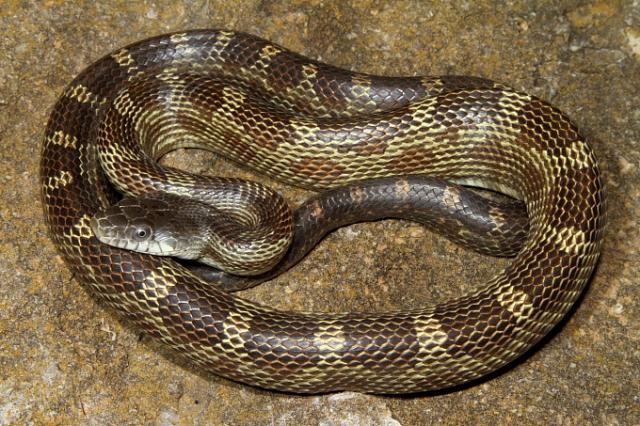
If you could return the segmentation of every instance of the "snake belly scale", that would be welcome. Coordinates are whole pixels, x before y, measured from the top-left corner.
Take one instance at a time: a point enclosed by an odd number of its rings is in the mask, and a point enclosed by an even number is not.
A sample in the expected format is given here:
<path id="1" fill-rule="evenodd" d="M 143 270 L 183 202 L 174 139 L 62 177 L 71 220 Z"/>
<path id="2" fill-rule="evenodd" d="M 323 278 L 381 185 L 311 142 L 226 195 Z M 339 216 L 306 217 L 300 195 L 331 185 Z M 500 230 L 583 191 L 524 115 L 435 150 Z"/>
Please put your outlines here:
<path id="1" fill-rule="evenodd" d="M 598 168 L 591 148 L 564 114 L 543 101 L 484 79 L 458 76 L 394 78 L 364 75 L 312 61 L 260 38 L 230 31 L 204 30 L 155 37 L 120 49 L 89 66 L 68 87 L 53 108 L 45 133 L 41 169 L 44 210 L 53 240 L 80 282 L 134 325 L 190 360 L 197 368 L 255 386 L 300 393 L 346 390 L 380 393 L 404 393 L 445 388 L 476 379 L 513 361 L 546 335 L 570 309 L 586 285 L 599 256 L 604 224 L 604 199 Z M 200 145 L 201 139 L 187 137 L 183 129 L 214 135 L 208 146 L 235 161 L 284 182 L 316 190 L 384 176 L 422 174 L 501 191 L 524 200 L 530 220 L 529 238 L 511 264 L 478 290 L 460 298 L 420 309 L 379 314 L 282 312 L 261 306 L 207 285 L 171 259 L 140 254 L 104 245 L 95 238 L 88 223 L 96 212 L 114 201 L 114 192 L 99 164 L 96 141 L 109 109 L 119 109 L 123 116 L 130 114 L 125 93 L 136 93 L 127 85 L 151 80 L 164 91 L 160 99 L 171 108 L 172 100 L 180 98 L 184 119 L 169 136 L 145 136 L 157 142 L 151 153 L 158 156 L 171 145 Z M 227 108 L 229 120 L 246 119 L 235 124 L 247 137 L 202 128 L 201 110 L 213 101 L 187 88 L 198 87 L 197 80 L 218 94 L 218 108 Z M 122 171 L 135 161 L 127 144 L 114 141 L 113 162 Z M 140 191 L 153 180 L 147 175 L 130 179 Z M 166 179 L 191 179 L 159 171 Z M 255 191 L 249 185 L 240 191 Z"/>

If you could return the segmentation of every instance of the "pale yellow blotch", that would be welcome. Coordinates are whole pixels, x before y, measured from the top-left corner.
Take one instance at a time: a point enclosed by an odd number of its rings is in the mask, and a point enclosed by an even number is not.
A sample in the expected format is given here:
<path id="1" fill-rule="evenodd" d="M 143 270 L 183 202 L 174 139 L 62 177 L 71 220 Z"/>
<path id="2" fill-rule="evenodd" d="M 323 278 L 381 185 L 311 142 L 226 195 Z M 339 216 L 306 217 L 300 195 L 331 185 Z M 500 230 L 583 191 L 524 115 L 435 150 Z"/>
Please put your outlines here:
<path id="1" fill-rule="evenodd" d="M 69 135 L 62 131 L 58 130 L 51 135 L 47 137 L 47 142 L 54 145 L 58 145 L 67 148 L 71 148 L 76 149 L 77 145 L 77 139 L 75 136 Z"/>
<path id="2" fill-rule="evenodd" d="M 148 309 L 155 313 L 146 316 L 147 321 L 152 321 L 159 330 L 167 331 L 159 309 L 158 300 L 167 296 L 171 288 L 175 286 L 177 282 L 175 277 L 169 268 L 162 266 L 154 270 L 146 276 L 142 283 L 142 288 L 134 290 L 140 295 L 130 300 L 129 304 L 136 309 Z"/>
<path id="3" fill-rule="evenodd" d="M 133 108 L 134 104 L 130 97 L 130 95 L 127 89 L 124 89 L 118 96 L 114 101 L 113 105 L 117 112 L 126 117 Z"/>
<path id="4" fill-rule="evenodd" d="M 324 212 L 319 201 L 315 201 L 311 207 L 310 211 L 313 218 L 316 219 L 321 218 Z"/>
<path id="5" fill-rule="evenodd" d="M 418 318 L 414 320 L 414 327 L 419 343 L 420 352 L 428 354 L 428 353 L 433 352 L 433 346 L 441 346 L 446 342 L 448 337 L 446 333 L 442 330 L 441 325 L 435 318 Z"/>
<path id="6" fill-rule="evenodd" d="M 189 41 L 189 37 L 187 33 L 177 33 L 170 36 L 170 38 L 171 42 L 175 44 L 185 43 Z"/>
<path id="7" fill-rule="evenodd" d="M 167 82 L 179 82 L 184 83 L 180 76 L 177 68 L 175 67 L 167 67 L 157 74 L 157 78 L 160 80 Z"/>
<path id="8" fill-rule="evenodd" d="M 227 47 L 234 36 L 234 33 L 229 31 L 220 31 L 217 37 L 213 47 L 213 51 L 219 54 Z"/>
<path id="9" fill-rule="evenodd" d="M 443 87 L 443 83 L 441 79 L 440 78 L 430 77 L 423 77 L 421 80 L 421 84 L 425 89 L 427 92 L 431 93 L 435 92 L 439 92 L 441 91 Z"/>
<path id="10" fill-rule="evenodd" d="M 448 206 L 454 207 L 461 204 L 460 196 L 460 192 L 458 188 L 450 186 L 447 186 L 444 190 L 442 199 L 444 204 Z"/>
<path id="11" fill-rule="evenodd" d="M 485 124 L 481 129 L 483 134 L 491 136 L 493 140 L 499 140 L 506 149 L 529 156 L 527 151 L 518 140 L 521 135 L 521 125 L 519 119 L 522 113 L 522 108 L 532 100 L 531 96 L 507 90 L 504 90 L 494 109 L 499 112 L 502 120 L 511 123 L 500 126 L 496 126 L 492 123 Z M 533 148 L 530 153 L 540 158 L 539 150 Z M 503 168 L 506 165 L 502 164 Z"/>
<path id="12" fill-rule="evenodd" d="M 398 180 L 395 184 L 395 189 L 396 193 L 404 198 L 409 197 L 410 185 L 406 178 L 403 178 Z"/>
<path id="13" fill-rule="evenodd" d="M 477 140 L 479 144 L 483 144 L 488 139 L 501 141 L 501 145 L 506 149 L 524 153 L 524 151 L 517 140 L 520 135 L 519 131 L 515 130 L 511 127 L 496 126 L 490 123 L 481 123 L 483 124 L 478 124 L 476 128 L 464 129 L 459 129 L 456 133 L 456 137 L 461 139 L 470 141 Z M 504 163 L 502 166 L 506 166 Z"/>
<path id="14" fill-rule="evenodd" d="M 64 96 L 69 98 L 74 99 L 81 103 L 90 103 L 95 106 L 104 104 L 107 100 L 98 96 L 90 91 L 86 86 L 80 84 L 70 87 L 64 92 Z"/>
<path id="15" fill-rule="evenodd" d="M 89 225 L 90 217 L 87 215 L 82 215 L 74 225 L 66 229 L 62 235 L 65 240 L 67 240 L 67 250 L 74 251 L 77 255 L 81 255 L 80 251 L 83 244 L 82 239 L 86 239 L 92 237 L 93 233 Z M 84 268 L 86 272 L 86 276 L 92 279 L 92 283 L 91 284 L 96 282 L 94 274 L 94 267 L 90 263 L 80 262 L 80 266 Z"/>
<path id="16" fill-rule="evenodd" d="M 213 345 L 198 346 L 195 350 L 201 353 L 203 358 L 207 358 L 213 361 L 231 356 L 236 357 L 245 361 L 237 365 L 239 371 L 243 370 L 250 374 L 251 370 L 251 361 L 250 357 L 244 350 L 244 340 L 240 335 L 249 331 L 250 327 L 249 323 L 252 319 L 251 306 L 242 300 L 237 300 L 235 310 L 229 313 L 222 323 L 223 333 L 221 342 Z M 230 353 L 227 344 L 240 350 L 236 353 L 234 352 Z"/>
<path id="17" fill-rule="evenodd" d="M 503 212 L 499 209 L 493 206 L 492 205 L 489 209 L 489 215 L 498 228 L 500 228 L 504 226 L 506 222 L 506 217 Z"/>
<path id="18" fill-rule="evenodd" d="M 414 122 L 420 123 L 425 121 L 425 117 L 433 117 L 436 112 L 438 104 L 436 97 L 427 97 L 429 98 L 422 99 L 418 102 L 414 102 L 409 105 L 408 110 L 412 117 Z M 430 124 L 431 127 L 429 136 L 433 134 L 438 134 L 446 130 L 445 126 L 435 121 Z"/>
<path id="19" fill-rule="evenodd" d="M 345 363 L 340 358 L 339 353 L 341 350 L 347 347 L 346 336 L 342 327 L 334 324 L 321 324 L 315 333 L 313 339 L 314 345 L 318 350 L 317 355 L 319 358 L 319 365 L 340 365 Z"/>
<path id="20" fill-rule="evenodd" d="M 343 329 L 341 326 L 333 324 L 322 324 L 314 334 L 314 345 L 322 352 L 336 352 L 347 346 L 346 337 Z"/>
<path id="21" fill-rule="evenodd" d="M 117 145 L 112 145 L 111 148 L 113 154 L 115 158 L 114 157 L 115 164 L 113 165 L 115 169 L 121 167 L 121 161 L 126 161 L 138 159 L 138 155 L 134 152 L 126 148 L 124 145 L 119 144 Z"/>
<path id="22" fill-rule="evenodd" d="M 447 369 L 456 362 L 446 350 L 445 345 L 448 339 L 448 335 L 443 330 L 439 321 L 433 318 L 417 317 L 414 321 L 414 329 L 416 334 L 418 345 L 418 354 L 416 358 L 418 366 L 427 364 L 431 364 L 437 359 L 439 364 L 443 366 L 443 368 Z"/>
<path id="23" fill-rule="evenodd" d="M 87 174 L 90 169 L 88 166 L 87 161 L 88 154 L 87 156 L 87 151 L 93 149 L 93 146 L 89 145 L 83 145 L 78 148 L 79 165 L 80 175 L 84 177 L 88 175 Z"/>
<path id="24" fill-rule="evenodd" d="M 67 89 L 64 94 L 66 97 L 73 98 L 77 100 L 82 103 L 87 101 L 88 99 L 89 90 L 86 86 L 78 84 L 79 85 L 72 86 Z"/>
<path id="25" fill-rule="evenodd" d="M 259 53 L 259 59 L 256 64 L 256 67 L 261 71 L 263 75 L 267 75 L 263 73 L 265 73 L 267 68 L 271 62 L 271 59 L 283 51 L 276 46 L 269 44 L 261 49 Z M 271 88 L 271 85 L 269 83 L 269 78 L 259 78 L 265 88 Z"/>
<path id="26" fill-rule="evenodd" d="M 417 364 L 422 365 L 428 364 L 431 369 L 443 371 L 450 371 L 454 369 L 464 371 L 489 371 L 493 369 L 493 366 L 501 363 L 500 359 L 496 357 L 490 357 L 483 362 L 469 355 L 458 354 L 454 359 L 446 350 L 448 336 L 444 331 L 439 321 L 433 318 L 423 317 L 419 317 L 414 320 L 414 327 L 418 341 L 419 349 L 417 359 L 420 360 Z"/>
<path id="27" fill-rule="evenodd" d="M 68 185 L 73 182 L 73 175 L 68 171 L 63 170 L 56 176 L 49 177 L 47 184 L 48 187 L 55 189 L 67 186 Z"/>
<path id="28" fill-rule="evenodd" d="M 371 80 L 368 76 L 360 74 L 356 74 L 352 79 L 352 94 L 356 96 L 360 96 L 366 93 L 369 89 L 371 85 Z"/>
<path id="29" fill-rule="evenodd" d="M 553 228 L 547 227 L 545 234 L 549 240 L 556 244 L 558 248 L 566 253 L 577 253 L 583 251 L 584 248 L 590 244 L 587 240 L 586 235 L 584 232 L 574 227 L 569 227 Z"/>
<path id="30" fill-rule="evenodd" d="M 186 33 L 178 33 L 174 34 L 170 37 L 170 40 L 174 45 L 175 50 L 180 52 L 179 58 L 180 58 L 179 62 L 184 62 L 188 57 L 194 53 L 198 50 L 189 43 L 190 39 L 189 35 Z M 197 61 L 191 64 L 194 68 L 198 68 L 200 65 Z"/>
<path id="31" fill-rule="evenodd" d="M 63 237 L 68 241 L 67 247 L 77 252 L 80 251 L 83 244 L 81 240 L 89 238 L 94 235 L 92 230 L 89 225 L 91 217 L 85 214 L 78 219 L 76 223 L 64 231 Z M 98 282 L 95 278 L 94 267 L 90 263 L 80 262 L 80 266 L 84 268 L 86 272 L 86 276 L 92 280 L 90 284 Z"/>
<path id="32" fill-rule="evenodd" d="M 117 52 L 113 53 L 111 56 L 116 62 L 121 67 L 127 70 L 128 76 L 128 81 L 131 81 L 143 74 L 143 71 L 139 71 L 139 66 L 135 65 L 135 61 L 127 49 L 122 49 Z"/>
<path id="33" fill-rule="evenodd" d="M 591 167 L 593 163 L 590 156 L 588 148 L 584 142 L 579 140 L 575 140 L 571 145 L 565 147 L 565 154 L 573 166 L 578 168 L 583 169 Z"/>
<path id="34" fill-rule="evenodd" d="M 163 266 L 162 266 L 154 270 L 146 277 L 142 283 L 143 290 L 151 290 L 155 296 L 149 296 L 155 300 L 163 298 L 167 296 L 171 288 L 175 287 L 177 280 L 170 270 L 168 270 Z"/>
<path id="35" fill-rule="evenodd" d="M 269 44 L 262 48 L 259 55 L 260 55 L 260 61 L 264 63 L 262 64 L 265 66 L 269 64 L 272 58 L 281 53 L 283 49 L 281 49 L 276 46 Z"/>
<path id="36" fill-rule="evenodd" d="M 504 90 L 498 102 L 498 109 L 504 114 L 510 117 L 515 117 L 519 115 L 522 108 L 526 104 L 531 101 L 531 96 L 524 94 L 517 93 L 510 91 Z"/>
<path id="37" fill-rule="evenodd" d="M 121 67 L 129 69 L 134 69 L 138 68 L 134 65 L 135 62 L 129 51 L 126 49 L 122 49 L 110 55 Z"/>
<path id="38" fill-rule="evenodd" d="M 235 348 L 241 348 L 244 344 L 244 339 L 240 338 L 241 334 L 249 332 L 250 330 L 249 322 L 251 319 L 247 312 L 241 312 L 231 311 L 223 322 L 224 340 L 227 344 Z"/>
<path id="39" fill-rule="evenodd" d="M 535 148 L 531 148 L 529 152 L 531 156 L 539 165 L 543 170 L 550 170 L 550 173 L 544 173 L 543 176 L 547 183 L 546 187 L 550 187 L 552 183 L 556 180 L 558 173 L 559 167 L 558 165 L 559 159 L 555 157 L 545 150 L 541 151 Z"/>
<path id="40" fill-rule="evenodd" d="M 560 152 L 560 155 L 556 155 L 548 150 L 544 150 L 542 153 L 542 157 L 548 169 L 554 171 L 550 174 L 553 179 L 557 175 L 560 170 L 568 167 L 570 163 L 573 163 L 573 161 L 570 157 L 566 155 L 566 149 L 564 152 Z"/>
<path id="41" fill-rule="evenodd" d="M 314 82 L 316 78 L 318 70 L 316 65 L 312 64 L 305 64 L 301 66 L 301 70 L 303 77 L 300 83 L 298 89 L 293 87 L 288 90 L 293 91 L 297 91 L 302 94 L 311 92 L 314 97 L 315 94 Z"/>
<path id="42" fill-rule="evenodd" d="M 519 318 L 524 315 L 526 316 L 532 307 L 527 294 L 519 290 L 510 288 L 498 295 L 497 299 L 501 306 L 510 312 L 516 317 Z"/>
<path id="43" fill-rule="evenodd" d="M 313 81 L 312 80 L 316 77 L 318 70 L 317 66 L 313 64 L 304 64 L 302 67 L 302 72 L 305 80 Z"/>
<path id="44" fill-rule="evenodd" d="M 364 190 L 360 187 L 355 187 L 350 189 L 350 195 L 353 200 L 357 202 L 361 202 L 363 200 L 364 196 Z"/>
<path id="45" fill-rule="evenodd" d="M 84 238 L 88 238 L 94 235 L 92 230 L 89 224 L 92 217 L 86 214 L 81 216 L 79 220 L 75 223 L 65 235 L 65 237 L 70 238 L 79 237 Z"/>

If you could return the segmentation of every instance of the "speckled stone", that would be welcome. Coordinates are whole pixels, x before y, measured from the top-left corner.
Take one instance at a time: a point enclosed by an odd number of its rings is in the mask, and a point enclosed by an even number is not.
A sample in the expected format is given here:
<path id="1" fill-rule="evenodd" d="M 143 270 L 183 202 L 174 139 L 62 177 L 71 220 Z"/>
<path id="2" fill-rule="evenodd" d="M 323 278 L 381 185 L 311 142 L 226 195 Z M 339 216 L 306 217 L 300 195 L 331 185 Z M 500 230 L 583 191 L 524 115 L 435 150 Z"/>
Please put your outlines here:
<path id="1" fill-rule="evenodd" d="M 511 424 L 631 425 L 640 423 L 640 170 L 640 2 L 636 1 L 555 1 L 445 2 L 353 0 L 291 0 L 87 2 L 5 0 L 0 3 L 0 219 L 0 424 L 165 425 L 209 424 L 242 425 L 348 425 Z M 121 45 L 163 32 L 204 27 L 222 27 L 251 32 L 317 59 L 357 70 L 388 75 L 469 74 L 491 78 L 545 98 L 568 113 L 592 142 L 602 167 L 609 201 L 609 223 L 602 261 L 582 301 L 557 333 L 516 365 L 474 385 L 450 391 L 405 398 L 344 393 L 303 397 L 264 391 L 196 371 L 122 323 L 110 311 L 97 304 L 73 277 L 47 236 L 40 203 L 38 167 L 41 140 L 48 113 L 66 84 L 87 64 Z M 312 310 L 384 310 L 417 307 L 468 292 L 505 265 L 505 261 L 483 257 L 456 246 L 411 223 L 389 221 L 351 226 L 331 235 L 300 265 L 285 276 L 247 292 L 245 297 L 281 308 Z M 209 173 L 258 178 L 210 155 L 181 151 L 165 161 Z M 295 204 L 308 194 L 269 181 Z"/>

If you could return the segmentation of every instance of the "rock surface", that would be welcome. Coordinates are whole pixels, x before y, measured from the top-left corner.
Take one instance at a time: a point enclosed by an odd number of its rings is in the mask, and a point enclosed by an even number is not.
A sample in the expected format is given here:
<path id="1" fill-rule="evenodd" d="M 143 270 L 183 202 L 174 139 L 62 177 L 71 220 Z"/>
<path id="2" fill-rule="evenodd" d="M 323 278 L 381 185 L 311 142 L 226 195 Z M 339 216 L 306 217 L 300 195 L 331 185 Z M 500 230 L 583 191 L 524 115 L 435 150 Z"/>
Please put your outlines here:
<path id="1" fill-rule="evenodd" d="M 640 4 L 636 1 L 571 1 L 538 3 L 525 1 L 443 3 L 437 6 L 416 0 L 393 2 L 369 0 L 215 1 L 73 2 L 46 0 L 36 3 L 8 0 L 0 4 L 0 152 L 0 424 L 108 424 L 345 425 L 512 424 L 624 425 L 640 423 L 640 237 Z M 497 80 L 547 99 L 570 115 L 593 144 L 603 170 L 609 202 L 609 224 L 601 263 L 579 307 L 552 338 L 516 365 L 480 383 L 451 391 L 405 398 L 344 393 L 301 397 L 259 390 L 195 371 L 119 321 L 113 314 L 97 305 L 70 273 L 47 236 L 40 204 L 38 166 L 42 134 L 51 107 L 67 83 L 89 63 L 117 47 L 158 33 L 202 27 L 222 27 L 254 33 L 316 59 L 357 70 L 380 74 L 473 74 Z M 506 261 L 482 257 L 409 223 L 389 221 L 347 227 L 330 236 L 300 265 L 285 276 L 245 293 L 247 297 L 272 306 L 301 310 L 385 310 L 416 307 L 462 294 L 484 281 L 504 265 Z M 229 174 L 260 179 L 210 155 L 181 152 L 166 161 L 211 174 Z M 296 204 L 307 194 L 270 182 Z"/>

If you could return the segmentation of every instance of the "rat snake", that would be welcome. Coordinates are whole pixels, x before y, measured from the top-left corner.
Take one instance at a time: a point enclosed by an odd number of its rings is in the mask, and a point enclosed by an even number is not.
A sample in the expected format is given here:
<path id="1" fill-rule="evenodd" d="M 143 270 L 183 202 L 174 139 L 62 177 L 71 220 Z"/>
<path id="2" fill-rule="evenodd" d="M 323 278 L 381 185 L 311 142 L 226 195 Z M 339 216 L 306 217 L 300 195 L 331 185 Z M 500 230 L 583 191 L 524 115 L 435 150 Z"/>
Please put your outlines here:
<path id="1" fill-rule="evenodd" d="M 598 168 L 592 150 L 573 125 L 561 112 L 539 99 L 485 79 L 455 76 L 431 77 L 380 77 L 342 70 L 303 57 L 255 36 L 227 31 L 205 30 L 165 35 L 132 44 L 98 60 L 74 79 L 54 106 L 45 133 L 41 167 L 44 212 L 53 239 L 80 282 L 137 327 L 190 360 L 196 366 L 234 380 L 266 388 L 302 393 L 348 390 L 381 393 L 403 393 L 446 388 L 481 377 L 513 361 L 546 335 L 571 308 L 591 275 L 600 252 L 604 221 L 604 199 Z M 239 298 L 206 283 L 172 259 L 141 254 L 99 243 L 89 226 L 93 215 L 119 199 L 114 186 L 130 195 L 163 189 L 174 193 L 199 192 L 202 180 L 186 173 L 157 166 L 153 160 L 175 147 L 203 145 L 245 166 L 285 182 L 317 190 L 387 176 L 422 174 L 507 193 L 524 201 L 529 218 L 529 235 L 511 264 L 473 294 L 418 310 L 383 313 L 306 313 L 277 311 Z M 276 193 L 257 184 L 238 180 L 202 177 L 222 193 L 221 208 L 252 220 L 266 212 L 278 216 L 285 236 L 270 242 L 281 250 L 290 242 L 286 203 Z M 399 194 L 410 195 L 403 177 L 396 181 Z M 261 245 L 253 260 L 264 271 Z M 258 235 L 266 242 L 270 233 Z"/>

